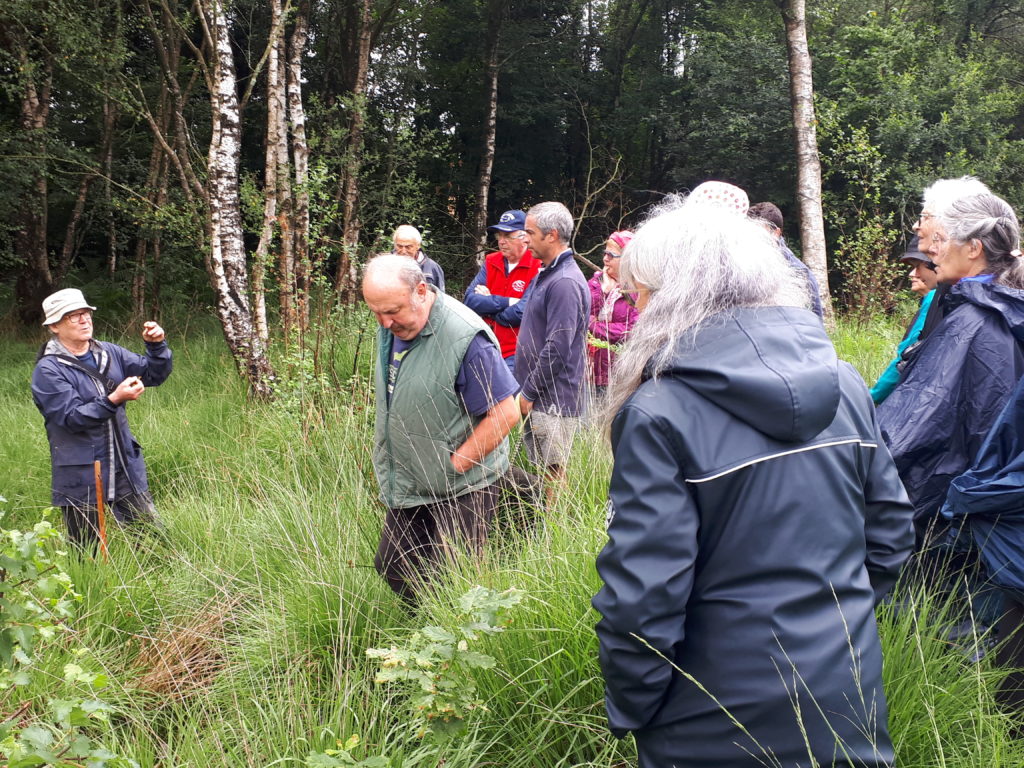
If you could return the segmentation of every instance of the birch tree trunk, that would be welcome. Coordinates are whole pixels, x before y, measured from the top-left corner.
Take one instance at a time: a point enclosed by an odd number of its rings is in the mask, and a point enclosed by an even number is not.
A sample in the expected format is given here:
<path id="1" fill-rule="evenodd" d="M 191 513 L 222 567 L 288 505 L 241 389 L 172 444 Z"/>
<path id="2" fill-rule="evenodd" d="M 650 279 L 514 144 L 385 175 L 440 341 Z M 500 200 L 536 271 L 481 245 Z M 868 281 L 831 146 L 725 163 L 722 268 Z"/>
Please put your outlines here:
<path id="1" fill-rule="evenodd" d="M 275 175 L 279 202 L 278 223 L 280 234 L 278 257 L 278 288 L 280 317 L 286 346 L 291 344 L 293 331 L 296 326 L 294 248 L 292 221 L 293 207 L 291 184 L 291 167 L 287 119 L 286 68 L 287 57 L 284 31 L 283 27 L 272 47 L 276 50 L 276 88 L 272 97 L 276 103 L 275 110 L 277 144 L 275 159 Z"/>
<path id="2" fill-rule="evenodd" d="M 477 244 L 477 262 L 481 264 L 487 251 L 487 214 L 495 151 L 499 64 L 498 59 L 500 26 L 504 0 L 491 0 L 488 4 L 487 35 L 485 50 L 486 62 L 486 95 L 485 126 L 483 146 L 477 191 L 477 210 L 474 230 Z"/>
<path id="3" fill-rule="evenodd" d="M 239 191 L 239 166 L 241 130 L 235 68 L 227 18 L 223 0 L 210 0 L 204 8 L 205 32 L 211 52 L 211 98 L 212 132 L 208 156 L 209 216 L 210 248 L 209 275 L 216 297 L 217 311 L 228 346 L 241 373 L 247 379 L 254 396 L 267 399 L 272 396 L 272 370 L 266 355 L 266 349 L 255 329 L 249 303 L 249 290 Z"/>
<path id="4" fill-rule="evenodd" d="M 280 72 L 278 40 L 282 32 L 281 19 L 282 11 L 281 0 L 270 0 L 272 38 L 269 42 L 269 54 L 267 66 L 267 107 L 264 181 L 264 204 L 261 234 L 254 256 L 252 278 L 253 313 L 257 334 L 264 345 L 269 345 L 269 333 L 266 310 L 266 274 L 269 256 L 276 229 L 278 196 L 278 164 L 280 111 L 282 107 L 282 84 L 279 79 Z"/>
<path id="5" fill-rule="evenodd" d="M 371 41 L 371 0 L 363 0 L 359 34 L 359 47 L 356 76 L 351 94 L 352 112 L 349 134 L 349 142 L 343 188 L 343 249 L 335 277 L 335 289 L 346 304 L 354 303 L 357 274 L 356 256 L 361 226 L 356 207 L 358 192 L 365 117 L 365 96 L 368 76 Z"/>
<path id="6" fill-rule="evenodd" d="M 310 280 L 312 270 L 309 247 L 310 218 L 308 180 L 309 150 L 305 130 L 305 115 L 302 98 L 302 59 L 307 45 L 310 8 L 309 0 L 302 0 L 297 7 L 289 48 L 287 76 L 288 109 L 295 185 L 293 229 L 297 325 L 301 335 L 308 329 L 310 314 L 309 300 Z"/>
<path id="7" fill-rule="evenodd" d="M 801 223 L 802 257 L 818 282 L 822 304 L 827 324 L 833 323 L 833 309 L 828 284 L 828 270 L 821 197 L 822 184 L 820 162 L 816 134 L 816 122 L 813 99 L 812 65 L 807 42 L 805 11 L 805 0 L 780 0 L 780 8 L 785 22 L 790 75 L 790 91 L 798 174 L 797 189 Z"/>

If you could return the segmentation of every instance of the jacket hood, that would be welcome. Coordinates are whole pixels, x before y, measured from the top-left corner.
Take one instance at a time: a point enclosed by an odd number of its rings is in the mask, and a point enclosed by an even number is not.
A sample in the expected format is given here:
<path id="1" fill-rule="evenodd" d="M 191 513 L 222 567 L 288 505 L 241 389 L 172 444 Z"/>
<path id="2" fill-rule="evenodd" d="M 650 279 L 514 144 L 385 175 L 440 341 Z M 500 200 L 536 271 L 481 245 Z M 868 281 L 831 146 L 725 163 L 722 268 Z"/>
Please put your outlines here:
<path id="1" fill-rule="evenodd" d="M 995 283 L 983 283 L 975 281 L 961 281 L 951 287 L 946 299 L 947 305 L 946 314 L 959 305 L 967 303 L 972 304 L 984 310 L 995 313 L 1002 317 L 1013 336 L 1019 341 L 1024 342 L 1024 291 Z"/>
<path id="2" fill-rule="evenodd" d="M 678 379 L 716 405 L 771 438 L 789 442 L 801 442 L 811 439 L 831 424 L 836 415 L 840 399 L 838 357 L 818 318 L 808 310 L 784 307 L 752 309 L 741 308 L 712 317 L 698 332 L 695 344 L 682 347 L 661 375 Z"/>

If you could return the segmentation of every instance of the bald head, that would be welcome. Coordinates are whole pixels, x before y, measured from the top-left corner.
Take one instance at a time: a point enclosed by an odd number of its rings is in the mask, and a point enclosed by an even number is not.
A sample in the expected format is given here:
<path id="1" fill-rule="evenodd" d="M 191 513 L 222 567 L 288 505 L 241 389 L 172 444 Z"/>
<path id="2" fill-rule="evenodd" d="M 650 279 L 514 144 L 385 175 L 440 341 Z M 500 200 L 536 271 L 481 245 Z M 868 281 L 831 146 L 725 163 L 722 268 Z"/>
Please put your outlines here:
<path id="1" fill-rule="evenodd" d="M 370 260 L 365 269 L 362 284 L 363 297 L 368 307 L 375 315 L 380 325 L 399 339 L 409 341 L 416 337 L 426 324 L 431 308 L 436 297 L 426 284 L 423 272 L 415 261 L 405 256 L 393 254 L 382 254 Z"/>
<path id="2" fill-rule="evenodd" d="M 406 292 L 413 292 L 418 284 L 425 281 L 424 273 L 417 263 L 403 256 L 395 254 L 379 254 L 368 262 L 364 270 L 363 281 L 364 290 L 369 281 L 381 286 L 389 285 L 398 286 L 404 286 Z"/>

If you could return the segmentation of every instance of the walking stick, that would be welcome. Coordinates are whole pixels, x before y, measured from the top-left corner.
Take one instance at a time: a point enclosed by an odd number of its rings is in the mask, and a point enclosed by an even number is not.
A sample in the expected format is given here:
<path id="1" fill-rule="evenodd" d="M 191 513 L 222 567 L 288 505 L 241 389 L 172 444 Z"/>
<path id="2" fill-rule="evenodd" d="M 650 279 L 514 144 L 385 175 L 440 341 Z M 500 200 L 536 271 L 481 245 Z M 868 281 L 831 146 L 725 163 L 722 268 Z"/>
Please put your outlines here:
<path id="1" fill-rule="evenodd" d="M 103 486 L 101 472 L 101 462 L 97 460 L 94 463 L 94 474 L 95 478 L 98 522 L 98 529 L 101 551 L 105 561 L 109 561 L 109 555 L 107 546 L 105 516 Z"/>

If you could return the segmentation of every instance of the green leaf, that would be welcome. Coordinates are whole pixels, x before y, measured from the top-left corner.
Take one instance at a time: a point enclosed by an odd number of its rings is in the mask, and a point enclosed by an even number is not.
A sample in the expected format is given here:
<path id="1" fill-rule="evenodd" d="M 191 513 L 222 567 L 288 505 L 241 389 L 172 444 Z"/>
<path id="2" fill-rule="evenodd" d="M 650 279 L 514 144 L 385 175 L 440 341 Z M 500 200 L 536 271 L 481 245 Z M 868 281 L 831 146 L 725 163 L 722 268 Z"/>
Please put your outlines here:
<path id="1" fill-rule="evenodd" d="M 306 757 L 305 764 L 306 768 L 337 768 L 338 766 L 353 765 L 353 762 L 350 757 L 346 763 L 339 759 L 320 752 L 312 752 Z"/>
<path id="2" fill-rule="evenodd" d="M 37 751 L 45 750 L 52 746 L 54 742 L 54 737 L 51 731 L 44 727 L 37 725 L 32 725 L 23 729 L 19 735 L 20 739 Z"/>
<path id="3" fill-rule="evenodd" d="M 440 627 L 434 626 L 428 626 L 423 628 L 422 633 L 425 638 L 433 642 L 444 643 L 454 643 L 456 639 L 452 633 Z"/>
<path id="4" fill-rule="evenodd" d="M 468 666 L 476 668 L 487 669 L 493 668 L 496 664 L 496 660 L 492 657 L 488 655 L 472 651 L 468 651 L 460 654 L 460 659 L 465 662 Z"/>

